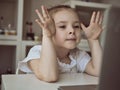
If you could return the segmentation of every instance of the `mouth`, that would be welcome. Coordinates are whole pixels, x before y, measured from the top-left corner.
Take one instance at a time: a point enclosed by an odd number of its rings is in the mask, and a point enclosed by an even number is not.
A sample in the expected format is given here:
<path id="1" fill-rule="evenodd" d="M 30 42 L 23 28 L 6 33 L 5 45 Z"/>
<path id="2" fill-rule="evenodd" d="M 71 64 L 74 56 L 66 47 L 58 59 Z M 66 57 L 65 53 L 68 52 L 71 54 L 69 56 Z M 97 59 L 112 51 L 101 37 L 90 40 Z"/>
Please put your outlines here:
<path id="1" fill-rule="evenodd" d="M 68 38 L 70 39 L 66 39 L 66 41 L 76 41 L 76 38 Z"/>

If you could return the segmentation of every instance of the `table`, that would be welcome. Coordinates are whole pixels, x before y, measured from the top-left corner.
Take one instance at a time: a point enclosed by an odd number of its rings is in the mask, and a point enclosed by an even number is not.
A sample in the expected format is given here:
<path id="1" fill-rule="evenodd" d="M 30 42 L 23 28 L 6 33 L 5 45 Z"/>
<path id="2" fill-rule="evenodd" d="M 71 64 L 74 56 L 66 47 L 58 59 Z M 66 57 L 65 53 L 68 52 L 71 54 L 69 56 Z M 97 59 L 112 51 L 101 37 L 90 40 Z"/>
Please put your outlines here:
<path id="1" fill-rule="evenodd" d="M 13 74 L 7 75 L 2 75 L 2 89 L 0 90 L 58 90 L 56 89 L 60 86 L 71 85 L 79 85 L 94 84 L 98 84 L 99 80 L 99 78 L 98 77 L 94 77 L 83 73 L 67 73 L 65 74 L 60 74 L 60 78 L 58 82 L 50 83 L 42 81 L 36 78 L 34 74 L 21 74 L 17 75 Z"/>

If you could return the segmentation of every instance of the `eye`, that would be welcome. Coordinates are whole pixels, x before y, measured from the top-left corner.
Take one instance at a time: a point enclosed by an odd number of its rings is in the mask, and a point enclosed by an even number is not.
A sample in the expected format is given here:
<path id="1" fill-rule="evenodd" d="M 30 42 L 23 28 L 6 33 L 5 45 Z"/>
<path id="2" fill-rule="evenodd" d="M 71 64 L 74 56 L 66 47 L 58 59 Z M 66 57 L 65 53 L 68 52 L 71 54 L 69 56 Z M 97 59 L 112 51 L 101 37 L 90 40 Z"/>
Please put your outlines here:
<path id="1" fill-rule="evenodd" d="M 60 26 L 58 27 L 64 29 L 67 27 L 64 25 Z"/>
<path id="2" fill-rule="evenodd" d="M 80 28 L 80 26 L 78 25 L 76 25 L 72 27 L 76 28 Z"/>

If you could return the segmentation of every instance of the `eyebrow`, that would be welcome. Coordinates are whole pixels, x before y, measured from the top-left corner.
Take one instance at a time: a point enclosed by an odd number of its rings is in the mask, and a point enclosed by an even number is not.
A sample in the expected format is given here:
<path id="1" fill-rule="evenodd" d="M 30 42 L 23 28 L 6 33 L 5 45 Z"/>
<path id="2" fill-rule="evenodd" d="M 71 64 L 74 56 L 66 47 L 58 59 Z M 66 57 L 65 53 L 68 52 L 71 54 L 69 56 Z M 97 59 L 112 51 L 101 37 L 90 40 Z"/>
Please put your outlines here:
<path id="1" fill-rule="evenodd" d="M 67 23 L 67 21 L 59 21 L 61 22 L 57 22 L 56 24 L 65 23 Z"/>
<path id="2" fill-rule="evenodd" d="M 65 23 L 67 23 L 67 21 L 59 21 L 61 22 L 57 22 L 56 24 Z M 79 23 L 79 21 L 75 21 L 74 23 Z"/>

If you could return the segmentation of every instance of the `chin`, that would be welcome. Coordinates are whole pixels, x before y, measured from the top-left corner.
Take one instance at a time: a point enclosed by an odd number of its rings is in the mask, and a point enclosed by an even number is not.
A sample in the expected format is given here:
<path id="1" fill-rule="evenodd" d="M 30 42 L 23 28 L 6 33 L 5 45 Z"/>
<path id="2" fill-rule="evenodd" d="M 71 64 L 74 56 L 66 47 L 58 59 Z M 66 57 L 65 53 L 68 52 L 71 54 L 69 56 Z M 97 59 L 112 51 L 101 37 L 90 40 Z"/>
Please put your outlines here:
<path id="1" fill-rule="evenodd" d="M 76 48 L 76 45 L 71 45 L 67 46 L 67 49 L 72 49 Z"/>

